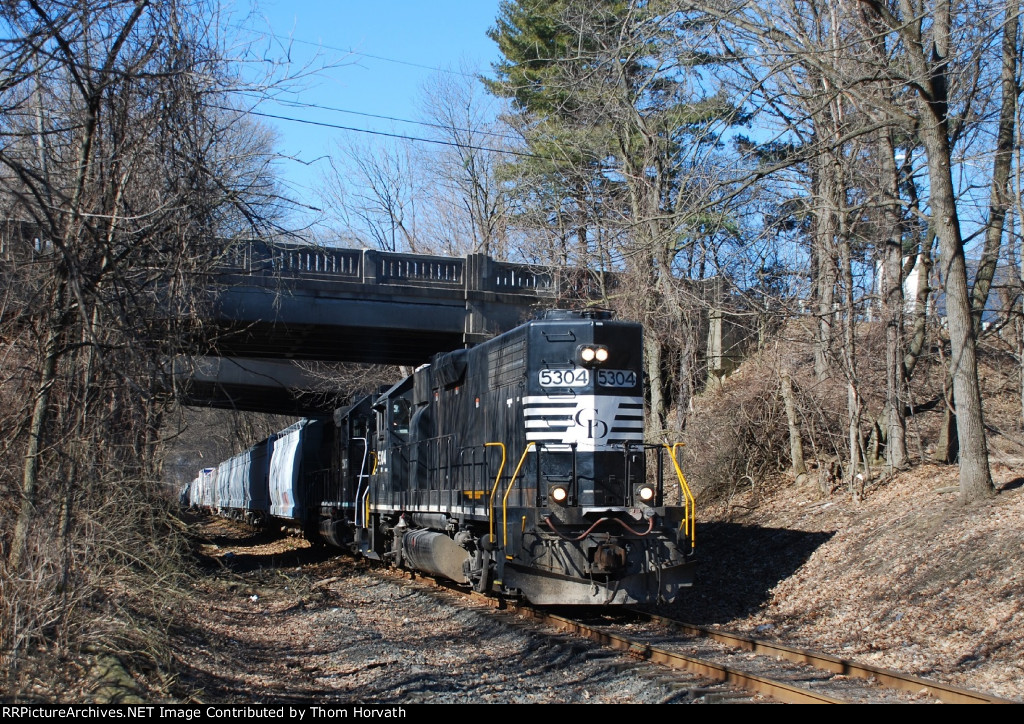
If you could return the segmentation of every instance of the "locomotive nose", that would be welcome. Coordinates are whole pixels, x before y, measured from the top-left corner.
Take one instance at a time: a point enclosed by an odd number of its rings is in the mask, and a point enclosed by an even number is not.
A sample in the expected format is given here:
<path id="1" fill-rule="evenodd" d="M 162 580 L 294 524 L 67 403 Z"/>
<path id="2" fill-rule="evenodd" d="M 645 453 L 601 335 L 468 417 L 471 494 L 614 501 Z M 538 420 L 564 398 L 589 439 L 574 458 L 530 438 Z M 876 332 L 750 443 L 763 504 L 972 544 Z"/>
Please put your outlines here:
<path id="1" fill-rule="evenodd" d="M 613 572 L 625 567 L 627 562 L 627 553 L 624 548 L 616 544 L 603 543 L 598 545 L 594 552 L 594 563 L 595 571 L 606 572 Z"/>

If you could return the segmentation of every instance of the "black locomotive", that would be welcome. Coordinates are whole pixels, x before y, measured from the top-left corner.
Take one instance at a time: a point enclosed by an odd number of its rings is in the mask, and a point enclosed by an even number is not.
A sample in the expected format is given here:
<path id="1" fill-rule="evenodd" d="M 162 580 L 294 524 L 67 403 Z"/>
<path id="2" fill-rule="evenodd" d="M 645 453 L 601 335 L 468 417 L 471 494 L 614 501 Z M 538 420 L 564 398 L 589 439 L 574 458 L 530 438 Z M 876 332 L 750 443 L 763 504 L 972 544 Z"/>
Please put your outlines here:
<path id="1" fill-rule="evenodd" d="M 326 420 L 304 420 L 237 457 L 252 461 L 227 465 L 229 481 L 205 482 L 219 492 L 214 507 L 239 517 L 291 521 L 322 541 L 374 559 L 444 577 L 482 591 L 522 597 L 537 605 L 606 605 L 671 601 L 693 580 L 693 501 L 671 445 L 645 445 L 642 379 L 642 330 L 639 324 L 617 321 L 606 312 L 555 311 L 475 347 L 440 355 L 391 388 L 365 397 Z M 211 505 L 201 474 L 189 492 L 191 502 Z M 267 500 L 266 510 L 253 510 L 250 501 Z"/>

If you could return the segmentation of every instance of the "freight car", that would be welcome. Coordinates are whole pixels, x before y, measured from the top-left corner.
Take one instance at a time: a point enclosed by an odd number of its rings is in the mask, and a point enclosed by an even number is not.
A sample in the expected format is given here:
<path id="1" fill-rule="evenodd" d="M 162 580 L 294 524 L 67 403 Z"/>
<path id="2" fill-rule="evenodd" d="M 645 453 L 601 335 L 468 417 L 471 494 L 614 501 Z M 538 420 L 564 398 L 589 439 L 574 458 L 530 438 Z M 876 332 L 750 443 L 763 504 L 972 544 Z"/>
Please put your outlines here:
<path id="1" fill-rule="evenodd" d="M 642 378 L 642 329 L 638 324 L 614 320 L 608 312 L 556 310 L 477 346 L 440 355 L 405 379 L 336 412 L 331 419 L 302 421 L 265 442 L 270 494 L 266 517 L 291 521 L 317 539 L 360 555 L 449 579 L 480 591 L 522 597 L 537 605 L 609 605 L 673 601 L 693 580 L 693 500 L 677 461 L 675 445 L 645 445 Z"/>

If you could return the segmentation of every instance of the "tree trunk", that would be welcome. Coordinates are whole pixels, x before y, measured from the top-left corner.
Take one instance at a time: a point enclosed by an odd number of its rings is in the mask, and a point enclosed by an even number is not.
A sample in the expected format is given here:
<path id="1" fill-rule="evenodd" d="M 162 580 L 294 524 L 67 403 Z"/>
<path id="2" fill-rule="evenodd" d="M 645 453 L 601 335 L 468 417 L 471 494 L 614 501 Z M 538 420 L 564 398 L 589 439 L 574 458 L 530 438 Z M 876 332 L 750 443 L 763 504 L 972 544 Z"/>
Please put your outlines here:
<path id="1" fill-rule="evenodd" d="M 958 217 L 955 191 L 950 173 L 951 159 L 943 106 L 942 115 L 929 105 L 936 113 L 925 118 L 921 128 L 921 135 L 927 151 L 933 220 L 939 240 L 941 264 L 946 295 L 947 323 L 951 346 L 951 369 L 953 400 L 955 400 L 956 428 L 960 451 L 960 494 L 964 503 L 992 495 L 994 488 L 990 474 L 979 381 L 977 371 L 976 348 L 962 239 Z"/>
<path id="2" fill-rule="evenodd" d="M 1006 214 L 1010 206 L 1009 180 L 1012 167 L 1017 101 L 1020 91 L 1017 79 L 1017 53 L 1018 17 L 1014 8 L 1011 17 L 1007 17 L 1003 30 L 1001 84 L 1001 106 L 993 165 L 988 218 L 982 254 L 971 292 L 971 301 L 975 336 L 981 333 L 982 319 L 1000 253 Z"/>
<path id="3" fill-rule="evenodd" d="M 903 378 L 909 381 L 925 347 L 928 316 L 928 298 L 931 292 L 930 281 L 933 266 L 932 253 L 932 247 L 934 243 L 934 232 L 929 230 L 927 239 L 923 244 L 917 258 L 918 276 L 914 307 L 912 314 L 910 339 L 903 357 Z"/>
<path id="4" fill-rule="evenodd" d="M 880 421 L 886 426 L 885 443 L 886 465 L 890 471 L 906 468 L 908 460 L 903 394 L 905 383 L 903 356 L 903 326 L 904 306 L 902 248 L 903 226 L 900 219 L 899 182 L 892 131 L 888 128 L 880 137 L 877 149 L 884 187 L 882 214 L 884 227 L 891 231 L 883 246 L 883 267 L 881 291 L 886 328 L 886 396 L 887 418 Z"/>
<path id="5" fill-rule="evenodd" d="M 50 409 L 50 395 L 56 379 L 57 363 L 62 353 L 65 322 L 63 313 L 65 284 L 62 280 L 58 280 L 54 295 L 50 326 L 44 351 L 44 357 L 30 423 L 28 443 L 24 457 L 23 472 L 19 511 L 15 526 L 8 558 L 11 569 L 16 570 L 20 566 L 26 552 L 29 534 L 35 517 L 36 503 L 38 496 L 40 461 L 46 424 Z"/>
<path id="6" fill-rule="evenodd" d="M 856 355 L 856 325 L 857 319 L 854 301 L 851 251 L 850 240 L 840 215 L 840 231 L 839 244 L 841 265 L 840 269 L 843 289 L 844 331 L 842 355 L 844 372 L 847 378 L 848 412 L 849 469 L 847 476 L 848 486 L 855 498 L 859 497 L 863 484 L 864 477 L 858 478 L 858 471 L 862 466 L 866 476 L 869 468 L 860 431 L 863 408 L 862 400 L 859 393 L 858 369 Z"/>
<path id="7" fill-rule="evenodd" d="M 926 51 L 922 48 L 909 56 L 913 69 L 922 82 L 918 88 L 921 113 L 919 132 L 927 157 L 932 223 L 939 240 L 941 269 L 946 293 L 947 325 L 950 338 L 952 390 L 956 406 L 956 427 L 960 451 L 960 495 L 962 501 L 969 502 L 992 495 L 995 491 L 990 474 L 979 381 L 977 371 L 976 344 L 967 279 L 963 240 L 958 215 L 956 191 L 952 179 L 952 152 L 950 144 L 948 93 L 950 82 L 948 60 L 951 49 L 952 18 L 950 0 L 936 0 L 932 16 L 932 47 Z"/>
<path id="8" fill-rule="evenodd" d="M 661 341 L 654 335 L 646 334 L 644 338 L 645 353 L 644 362 L 647 371 L 650 400 L 650 411 L 648 435 L 653 439 L 662 435 L 666 426 L 666 405 L 661 378 L 662 356 Z"/>
<path id="9" fill-rule="evenodd" d="M 836 193 L 832 165 L 823 160 L 815 165 L 817 170 L 815 207 L 816 207 L 814 236 L 816 268 L 814 272 L 817 298 L 817 337 L 814 349 L 815 376 L 821 380 L 829 376 L 831 369 L 830 355 L 832 351 L 835 315 L 835 290 L 837 275 L 834 248 L 836 231 L 834 201 Z"/>
<path id="10" fill-rule="evenodd" d="M 801 476 L 807 473 L 803 452 L 801 431 L 800 430 L 791 378 L 788 372 L 783 371 L 780 376 L 781 386 L 781 392 L 785 407 L 789 432 L 789 437 L 794 480 L 799 480 Z"/>

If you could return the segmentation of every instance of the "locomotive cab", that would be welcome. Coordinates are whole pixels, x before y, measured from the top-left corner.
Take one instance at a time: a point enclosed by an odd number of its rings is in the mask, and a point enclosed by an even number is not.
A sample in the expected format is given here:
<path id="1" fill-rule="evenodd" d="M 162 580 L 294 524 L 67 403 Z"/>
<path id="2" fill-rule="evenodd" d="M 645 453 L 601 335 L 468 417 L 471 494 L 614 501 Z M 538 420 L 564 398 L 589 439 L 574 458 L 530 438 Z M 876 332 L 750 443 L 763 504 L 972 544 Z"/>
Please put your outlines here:
<path id="1" fill-rule="evenodd" d="M 404 491 L 408 486 L 408 469 L 409 433 L 412 410 L 412 378 L 410 377 L 386 391 L 373 403 L 373 409 L 376 415 L 376 431 L 375 448 L 377 452 L 377 462 L 375 479 L 385 491 Z"/>

